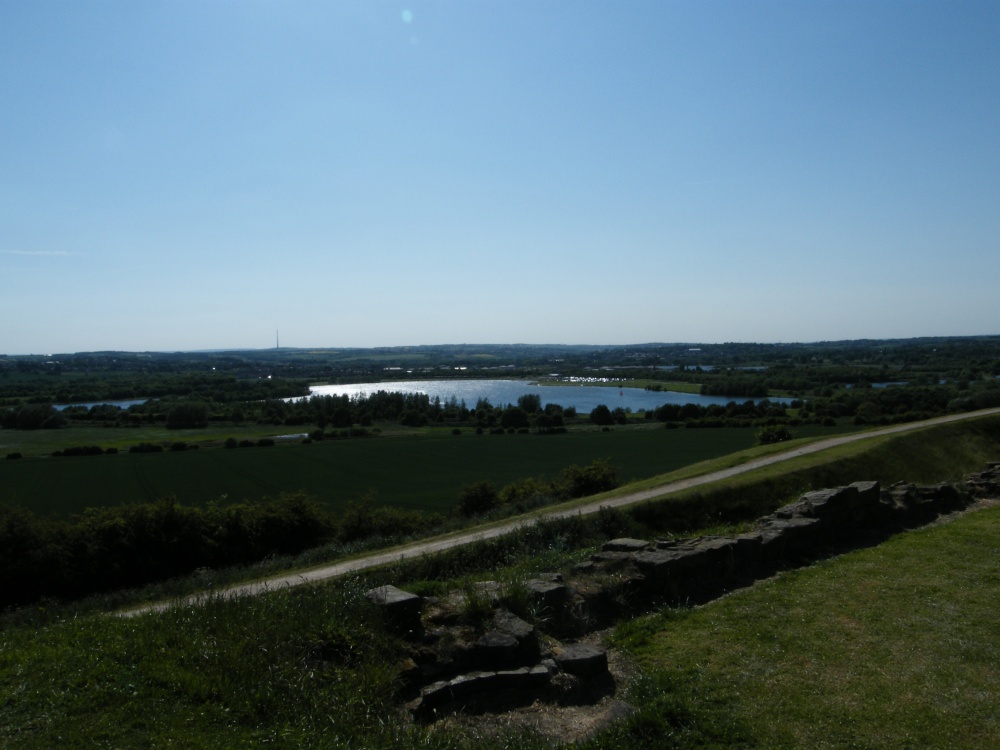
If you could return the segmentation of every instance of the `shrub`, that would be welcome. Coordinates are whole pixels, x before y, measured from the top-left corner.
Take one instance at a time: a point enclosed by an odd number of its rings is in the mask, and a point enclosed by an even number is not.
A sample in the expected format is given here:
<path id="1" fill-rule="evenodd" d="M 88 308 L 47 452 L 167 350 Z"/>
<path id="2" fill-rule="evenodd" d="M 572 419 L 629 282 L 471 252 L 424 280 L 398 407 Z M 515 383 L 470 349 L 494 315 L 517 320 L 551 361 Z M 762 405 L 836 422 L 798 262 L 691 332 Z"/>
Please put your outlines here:
<path id="1" fill-rule="evenodd" d="M 572 498 L 584 497 L 613 489 L 619 485 L 616 471 L 607 459 L 596 459 L 584 467 L 573 465 L 563 471 L 560 478 L 554 485 L 558 494 L 563 497 Z"/>
<path id="2" fill-rule="evenodd" d="M 293 554 L 329 541 L 333 522 L 317 502 L 299 492 L 261 503 L 200 508 L 182 505 L 171 499 L 148 503 L 92 509 L 68 522 L 41 518 L 24 509 L 0 508 L 0 608 L 26 603 L 42 597 L 71 598 L 159 581 L 193 572 L 196 568 L 229 566 L 254 562 L 273 554 Z"/>
<path id="3" fill-rule="evenodd" d="M 602 535 L 609 540 L 625 536 L 628 534 L 633 524 L 629 516 L 624 512 L 616 508 L 609 506 L 602 506 L 596 515 L 595 524 Z"/>
<path id="4" fill-rule="evenodd" d="M 350 505 L 341 517 L 337 537 L 344 542 L 352 542 L 377 537 L 387 538 L 404 537 L 432 528 L 441 524 L 443 520 L 439 514 L 427 514 L 419 511 L 375 505 L 374 494 L 368 494 L 359 501 Z"/>
<path id="5" fill-rule="evenodd" d="M 54 452 L 53 456 L 59 455 L 67 457 L 80 456 L 86 456 L 101 455 L 104 451 L 98 446 L 74 446 L 63 450 Z"/>
<path id="6" fill-rule="evenodd" d="M 500 501 L 506 506 L 523 509 L 540 505 L 553 496 L 554 492 L 551 484 L 541 479 L 531 478 L 525 478 L 506 485 L 499 492 Z"/>
<path id="7" fill-rule="evenodd" d="M 164 448 L 160 445 L 144 442 L 129 447 L 129 453 L 149 453 L 162 452 Z"/>
<path id="8" fill-rule="evenodd" d="M 757 445 L 768 445 L 783 442 L 793 439 L 794 435 L 789 431 L 787 427 L 778 425 L 764 427 L 756 433 Z"/>
<path id="9" fill-rule="evenodd" d="M 483 481 L 463 487 L 460 491 L 457 509 L 459 514 L 466 517 L 481 515 L 498 507 L 500 503 L 499 495 L 494 485 L 490 482 Z"/>

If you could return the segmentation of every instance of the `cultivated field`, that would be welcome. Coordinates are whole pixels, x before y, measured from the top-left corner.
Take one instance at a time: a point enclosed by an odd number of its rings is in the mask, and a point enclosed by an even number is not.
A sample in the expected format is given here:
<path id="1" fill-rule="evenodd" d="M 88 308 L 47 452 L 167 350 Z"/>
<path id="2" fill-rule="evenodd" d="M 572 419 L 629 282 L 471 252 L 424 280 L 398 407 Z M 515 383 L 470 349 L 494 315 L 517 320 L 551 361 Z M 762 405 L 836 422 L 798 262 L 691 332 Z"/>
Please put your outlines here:
<path id="1" fill-rule="evenodd" d="M 455 436 L 448 430 L 426 430 L 407 436 L 321 441 L 306 445 L 296 442 L 265 447 L 226 449 L 215 447 L 193 451 L 52 458 L 25 458 L 17 461 L 0 460 L 0 503 L 22 506 L 39 513 L 63 515 L 81 512 L 84 508 L 154 500 L 171 496 L 185 504 L 200 505 L 214 501 L 253 501 L 303 489 L 333 511 L 374 492 L 377 504 L 447 513 L 454 505 L 461 486 L 487 480 L 499 486 L 525 477 L 554 476 L 571 464 L 584 465 L 596 459 L 610 459 L 623 482 L 643 479 L 753 446 L 755 430 L 734 428 L 665 430 L 658 425 L 615 429 L 607 433 L 592 429 L 553 435 L 524 434 L 476 435 L 469 430 Z M 846 429 L 809 426 L 796 430 L 796 435 L 807 437 L 835 434 Z M 121 431 L 104 430 L 103 434 L 118 438 Z M 171 435 L 175 439 L 191 439 L 187 436 Z"/>

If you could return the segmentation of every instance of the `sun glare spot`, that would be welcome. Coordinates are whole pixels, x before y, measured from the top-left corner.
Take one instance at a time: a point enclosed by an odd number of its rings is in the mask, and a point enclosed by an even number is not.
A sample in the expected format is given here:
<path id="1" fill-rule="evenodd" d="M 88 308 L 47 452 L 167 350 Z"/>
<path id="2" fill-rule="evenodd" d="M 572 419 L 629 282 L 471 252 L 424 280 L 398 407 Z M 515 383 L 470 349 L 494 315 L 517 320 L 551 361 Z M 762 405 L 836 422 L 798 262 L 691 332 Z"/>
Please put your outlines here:
<path id="1" fill-rule="evenodd" d="M 408 24 L 413 21 L 413 12 L 409 9 L 404 9 L 401 14 L 402 21 Z"/>

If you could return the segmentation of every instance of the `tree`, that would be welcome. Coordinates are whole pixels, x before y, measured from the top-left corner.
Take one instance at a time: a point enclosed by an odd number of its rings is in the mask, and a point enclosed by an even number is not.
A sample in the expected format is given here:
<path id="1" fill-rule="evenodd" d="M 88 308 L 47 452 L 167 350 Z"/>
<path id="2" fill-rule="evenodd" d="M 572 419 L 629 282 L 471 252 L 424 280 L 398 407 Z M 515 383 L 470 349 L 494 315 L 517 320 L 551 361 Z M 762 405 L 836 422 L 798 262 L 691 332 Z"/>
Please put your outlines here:
<path id="1" fill-rule="evenodd" d="M 3 416 L 3 427 L 24 430 L 49 429 L 61 427 L 65 422 L 65 417 L 50 404 L 24 404 Z"/>
<path id="2" fill-rule="evenodd" d="M 502 412 L 500 424 L 504 429 L 508 429 L 512 428 L 517 429 L 529 427 L 529 417 L 525 410 L 519 407 L 509 406 Z"/>
<path id="3" fill-rule="evenodd" d="M 534 414 L 542 410 L 541 397 L 539 394 L 524 394 L 518 398 L 518 407 L 519 407 L 529 414 Z"/>
<path id="4" fill-rule="evenodd" d="M 208 425 L 209 417 L 209 412 L 207 404 L 200 402 L 185 402 L 175 406 L 168 412 L 166 424 L 167 429 L 181 429 L 202 428 Z"/>
<path id="5" fill-rule="evenodd" d="M 600 404 L 593 409 L 590 413 L 590 420 L 597 425 L 606 426 L 614 424 L 615 420 L 610 409 L 606 405 Z"/>

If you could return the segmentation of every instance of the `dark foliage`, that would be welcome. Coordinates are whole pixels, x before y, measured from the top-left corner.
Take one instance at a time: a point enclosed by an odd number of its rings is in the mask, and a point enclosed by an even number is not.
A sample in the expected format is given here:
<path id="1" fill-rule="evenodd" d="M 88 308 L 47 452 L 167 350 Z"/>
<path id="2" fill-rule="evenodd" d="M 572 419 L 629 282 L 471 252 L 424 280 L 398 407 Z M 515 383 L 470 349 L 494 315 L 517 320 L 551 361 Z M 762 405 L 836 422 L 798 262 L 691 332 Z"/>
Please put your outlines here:
<path id="1" fill-rule="evenodd" d="M 314 500 L 299 492 L 263 502 L 214 505 L 202 508 L 183 505 L 171 499 L 150 503 L 92 509 L 69 521 L 44 518 L 18 507 L 0 509 L 0 608 L 26 604 L 44 597 L 72 599 L 100 592 L 135 587 L 188 574 L 200 568 L 218 568 L 249 564 L 276 555 L 290 555 L 333 541 L 355 541 L 372 537 L 397 538 L 441 524 L 440 516 L 374 505 L 368 500 L 354 506 L 338 522 Z"/>

